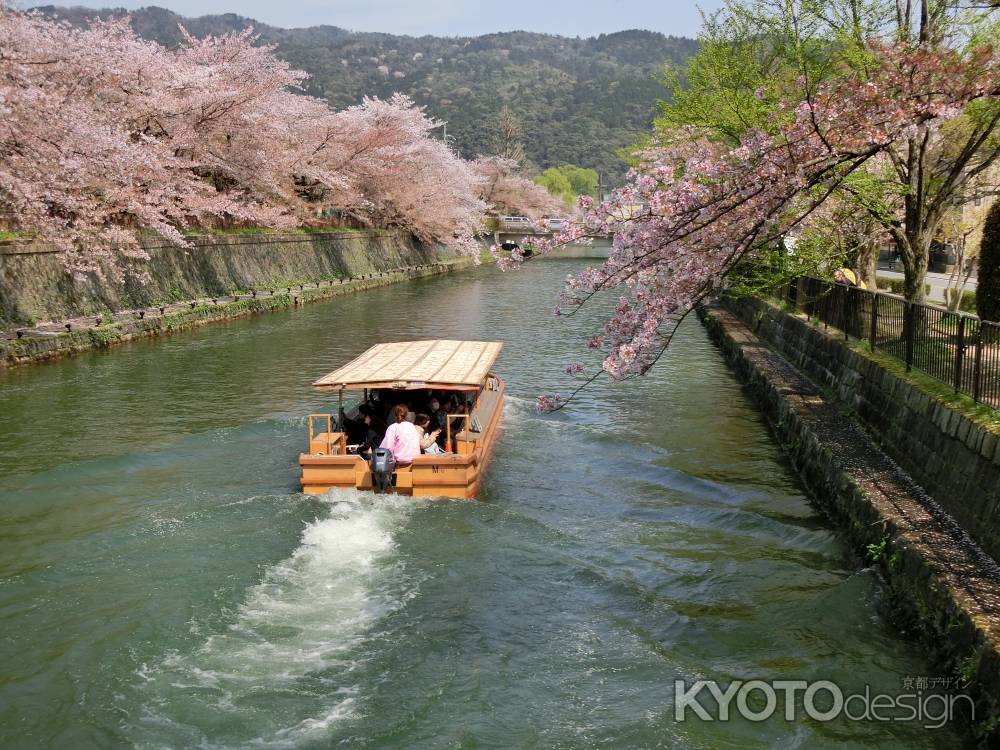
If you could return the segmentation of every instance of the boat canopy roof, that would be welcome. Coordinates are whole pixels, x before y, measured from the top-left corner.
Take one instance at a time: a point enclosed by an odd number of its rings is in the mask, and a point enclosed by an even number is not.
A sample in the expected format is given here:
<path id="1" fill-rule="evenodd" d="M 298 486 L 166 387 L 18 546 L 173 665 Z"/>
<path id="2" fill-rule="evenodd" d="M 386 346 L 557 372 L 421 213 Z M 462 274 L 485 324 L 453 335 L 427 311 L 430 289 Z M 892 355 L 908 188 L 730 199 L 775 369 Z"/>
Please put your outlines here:
<path id="1" fill-rule="evenodd" d="M 333 389 L 356 388 L 417 388 L 468 389 L 482 386 L 503 346 L 500 342 L 441 340 L 423 340 L 407 342 L 377 344 L 349 363 L 314 382 L 315 387 Z"/>

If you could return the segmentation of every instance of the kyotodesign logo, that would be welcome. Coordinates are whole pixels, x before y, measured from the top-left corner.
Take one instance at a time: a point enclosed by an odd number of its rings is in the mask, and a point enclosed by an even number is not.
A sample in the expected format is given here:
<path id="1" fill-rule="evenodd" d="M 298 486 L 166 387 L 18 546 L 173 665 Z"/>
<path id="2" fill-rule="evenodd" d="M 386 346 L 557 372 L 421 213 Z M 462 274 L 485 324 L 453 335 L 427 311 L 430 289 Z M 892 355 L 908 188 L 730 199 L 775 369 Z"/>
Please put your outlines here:
<path id="1" fill-rule="evenodd" d="M 736 716 L 752 721 L 764 721 L 778 714 L 790 722 L 806 718 L 820 722 L 828 722 L 842 717 L 854 721 L 915 722 L 928 729 L 939 729 L 961 712 L 963 718 L 975 720 L 975 707 L 971 697 L 963 693 L 946 692 L 958 687 L 958 679 L 926 678 L 904 678 L 900 693 L 879 692 L 874 694 L 867 684 L 861 692 L 846 693 L 835 683 L 828 680 L 809 681 L 803 680 L 737 680 L 727 683 L 709 680 L 675 680 L 674 718 L 679 722 L 694 718 L 705 721 L 727 721 Z M 932 685 L 942 692 L 932 692 Z"/>

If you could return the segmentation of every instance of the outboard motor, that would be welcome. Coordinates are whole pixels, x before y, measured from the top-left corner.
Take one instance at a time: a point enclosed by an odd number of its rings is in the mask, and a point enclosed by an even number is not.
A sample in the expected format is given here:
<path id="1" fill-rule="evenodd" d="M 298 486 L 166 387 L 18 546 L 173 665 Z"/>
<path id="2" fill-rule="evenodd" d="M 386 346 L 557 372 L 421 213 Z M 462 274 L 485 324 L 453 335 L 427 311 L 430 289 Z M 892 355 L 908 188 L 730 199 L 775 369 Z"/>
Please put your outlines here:
<path id="1" fill-rule="evenodd" d="M 375 448 L 372 453 L 370 464 L 373 484 L 373 488 L 376 493 L 387 493 L 392 486 L 392 477 L 396 467 L 396 462 L 390 449 L 383 448 Z"/>

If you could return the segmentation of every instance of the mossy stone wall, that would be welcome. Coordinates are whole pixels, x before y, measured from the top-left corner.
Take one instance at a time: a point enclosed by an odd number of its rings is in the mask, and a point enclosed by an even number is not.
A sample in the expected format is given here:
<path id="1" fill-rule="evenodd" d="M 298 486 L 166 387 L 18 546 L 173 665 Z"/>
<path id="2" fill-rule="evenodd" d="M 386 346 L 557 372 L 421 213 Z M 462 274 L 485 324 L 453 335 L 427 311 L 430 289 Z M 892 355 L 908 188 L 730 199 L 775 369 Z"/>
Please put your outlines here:
<path id="1" fill-rule="evenodd" d="M 27 323 L 143 307 L 173 301 L 202 298 L 308 280 L 339 278 L 438 262 L 453 256 L 441 247 L 424 245 L 403 232 L 375 231 L 216 236 L 192 238 L 190 248 L 179 248 L 150 237 L 143 243 L 151 257 L 144 267 L 151 279 L 143 285 L 130 278 L 121 283 L 99 278 L 95 273 L 78 280 L 66 272 L 52 247 L 24 242 L 0 242 L 0 324 Z"/>
<path id="2" fill-rule="evenodd" d="M 745 297 L 725 299 L 725 306 L 739 317 L 754 333 L 805 374 L 828 390 L 844 408 L 861 422 L 883 450 L 917 481 L 994 559 L 1000 560 L 1000 436 L 977 423 L 845 345 L 843 341 L 761 299 Z"/>

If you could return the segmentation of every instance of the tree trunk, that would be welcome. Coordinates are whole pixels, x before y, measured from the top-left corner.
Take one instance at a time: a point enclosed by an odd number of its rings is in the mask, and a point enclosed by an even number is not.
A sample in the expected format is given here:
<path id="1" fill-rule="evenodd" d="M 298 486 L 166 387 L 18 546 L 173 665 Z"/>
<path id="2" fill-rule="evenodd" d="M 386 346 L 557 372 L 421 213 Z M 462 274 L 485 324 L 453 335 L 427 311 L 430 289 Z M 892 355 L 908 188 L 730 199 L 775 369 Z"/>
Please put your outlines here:
<path id="1" fill-rule="evenodd" d="M 879 247 L 875 242 L 868 240 L 859 248 L 857 258 L 857 269 L 861 279 L 868 288 L 873 291 L 877 289 L 877 262 L 879 251 Z"/>
<path id="2" fill-rule="evenodd" d="M 963 294 L 971 272 L 966 273 L 963 280 L 963 272 L 966 267 L 966 237 L 963 235 L 958 244 L 957 253 L 957 264 L 949 276 L 945 294 L 947 306 L 950 311 L 958 311 L 960 306 Z"/>
<path id="3" fill-rule="evenodd" d="M 904 295 L 909 302 L 921 303 L 925 301 L 925 278 L 927 271 L 931 243 L 938 222 L 928 215 L 928 173 L 925 166 L 929 145 L 929 131 L 927 125 L 921 125 L 916 136 L 908 139 L 905 161 L 905 172 L 909 188 L 903 198 L 903 224 L 893 232 L 904 267 Z"/>
<path id="4" fill-rule="evenodd" d="M 899 250 L 904 268 L 904 296 L 909 302 L 924 303 L 926 298 L 925 285 L 925 279 L 928 265 L 932 234 L 925 230 L 915 229 L 906 232 L 905 239 L 900 243 L 901 237 L 896 236 L 896 243 Z"/>

